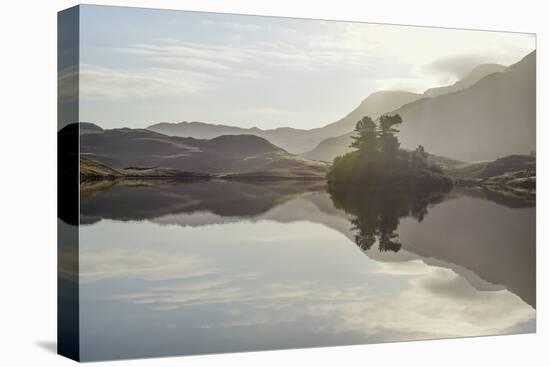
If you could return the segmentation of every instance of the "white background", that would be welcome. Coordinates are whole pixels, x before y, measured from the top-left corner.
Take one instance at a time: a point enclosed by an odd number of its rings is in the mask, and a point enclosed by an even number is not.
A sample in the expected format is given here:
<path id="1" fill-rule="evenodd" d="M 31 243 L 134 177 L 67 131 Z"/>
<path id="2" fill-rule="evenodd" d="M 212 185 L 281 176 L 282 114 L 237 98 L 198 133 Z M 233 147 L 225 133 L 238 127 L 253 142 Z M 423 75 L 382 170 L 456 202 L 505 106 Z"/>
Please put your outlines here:
<path id="1" fill-rule="evenodd" d="M 74 363 L 55 354 L 56 318 L 56 12 L 78 3 L 64 0 L 12 1 L 2 1 L 0 17 L 0 86 L 2 91 L 0 107 L 0 206 L 1 219 L 0 251 L 0 366 L 66 366 Z M 329 2 L 297 0 L 257 0 L 193 1 L 144 0 L 140 1 L 97 1 L 93 3 L 120 5 L 328 19 L 527 32 L 537 32 L 538 66 L 537 131 L 538 191 L 537 195 L 538 281 L 537 334 L 384 344 L 360 346 L 140 360 L 100 363 L 96 365 L 135 366 L 216 366 L 220 364 L 232 366 L 256 366 L 305 365 L 328 366 L 343 364 L 347 366 L 383 365 L 460 366 L 470 365 L 507 366 L 548 366 L 550 361 L 547 351 L 550 344 L 548 320 L 548 248 L 548 167 L 549 147 L 543 143 L 548 139 L 548 87 L 550 58 L 548 49 L 549 21 L 544 1 L 471 1 L 467 0 L 401 1 L 334 0 Z"/>

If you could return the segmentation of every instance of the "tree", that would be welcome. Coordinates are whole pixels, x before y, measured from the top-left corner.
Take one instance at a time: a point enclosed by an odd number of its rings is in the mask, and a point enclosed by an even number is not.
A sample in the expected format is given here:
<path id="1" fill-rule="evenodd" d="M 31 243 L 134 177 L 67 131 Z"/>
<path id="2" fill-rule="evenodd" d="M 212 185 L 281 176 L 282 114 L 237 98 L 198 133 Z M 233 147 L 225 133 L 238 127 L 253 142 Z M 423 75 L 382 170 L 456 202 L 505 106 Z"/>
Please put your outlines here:
<path id="1" fill-rule="evenodd" d="M 376 124 L 368 115 L 359 120 L 356 124 L 355 130 L 354 131 L 357 135 L 352 136 L 353 141 L 350 145 L 351 148 L 354 148 L 360 151 L 369 151 L 374 152 L 377 148 L 377 128 Z"/>
<path id="2" fill-rule="evenodd" d="M 379 121 L 379 125 L 378 138 L 380 147 L 380 151 L 384 160 L 389 161 L 393 160 L 397 155 L 399 148 L 400 144 L 396 136 L 399 131 L 395 126 L 402 123 L 402 118 L 397 114 L 395 115 L 384 115 L 380 117 Z"/>
<path id="3" fill-rule="evenodd" d="M 410 186 L 417 186 L 426 189 L 449 189 L 453 184 L 452 179 L 444 174 L 443 170 L 438 165 L 428 165 L 428 155 L 422 145 L 412 152 L 400 149 L 400 143 L 397 137 L 398 131 L 397 126 L 403 122 L 401 116 L 396 115 L 383 115 L 376 122 L 367 116 L 358 121 L 354 130 L 353 141 L 350 146 L 354 150 L 334 160 L 327 174 L 329 185 L 344 186 L 351 183 L 360 183 L 370 187 L 378 187 L 390 184 L 401 187 Z M 397 248 L 399 243 L 393 243 L 390 237 L 386 242 L 389 248 Z M 369 239 L 365 239 L 365 244 L 369 243 Z"/>

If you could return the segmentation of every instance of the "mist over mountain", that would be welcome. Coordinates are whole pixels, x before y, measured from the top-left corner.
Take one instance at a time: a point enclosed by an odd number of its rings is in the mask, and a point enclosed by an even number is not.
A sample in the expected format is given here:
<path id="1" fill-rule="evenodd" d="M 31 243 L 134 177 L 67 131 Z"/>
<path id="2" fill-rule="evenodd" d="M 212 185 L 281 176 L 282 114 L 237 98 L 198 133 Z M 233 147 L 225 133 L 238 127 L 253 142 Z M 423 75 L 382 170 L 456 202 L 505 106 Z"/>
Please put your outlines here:
<path id="1" fill-rule="evenodd" d="M 505 70 L 506 66 L 501 65 L 497 64 L 481 64 L 474 68 L 468 75 L 451 85 L 447 86 L 431 88 L 425 91 L 424 95 L 428 97 L 434 97 L 445 94 L 461 90 L 471 86 L 486 76 L 496 72 L 501 72 Z"/>
<path id="2" fill-rule="evenodd" d="M 425 92 L 433 96 L 420 99 L 386 112 L 400 114 L 404 122 L 400 127 L 399 137 L 404 148 L 412 148 L 420 144 L 424 146 L 428 152 L 464 161 L 491 160 L 511 154 L 527 154 L 535 149 L 535 67 L 536 53 L 532 52 L 517 63 L 510 66 L 499 72 L 500 65 L 483 65 L 473 70 L 467 77 L 448 87 L 430 89 Z M 329 161 L 349 151 L 349 145 L 353 134 L 352 129 L 348 133 L 324 140 L 311 151 L 303 154 L 306 158 Z M 476 82 L 472 82 L 481 76 Z"/>
<path id="3" fill-rule="evenodd" d="M 465 122 L 457 122 L 464 111 L 469 108 L 468 101 L 456 100 L 445 101 L 421 102 L 470 88 L 489 75 L 497 73 L 506 72 L 511 69 L 499 64 L 481 64 L 474 68 L 468 75 L 449 86 L 431 88 L 420 94 L 404 91 L 380 91 L 371 94 L 349 113 L 341 119 L 322 127 L 308 130 L 287 127 L 265 130 L 256 127 L 248 128 L 199 122 L 161 123 L 151 125 L 146 129 L 170 136 L 189 137 L 200 139 L 210 139 L 223 135 L 254 135 L 265 139 L 291 153 L 299 154 L 308 159 L 330 161 L 335 157 L 349 151 L 348 147 L 351 135 L 357 121 L 364 116 L 376 118 L 385 113 L 395 112 L 404 114 L 405 122 L 401 136 L 406 148 L 412 148 L 416 143 L 407 144 L 420 134 L 426 135 L 425 141 L 432 138 L 441 139 L 428 132 L 414 134 L 410 131 L 421 125 L 421 129 L 426 126 L 431 128 L 432 120 L 439 119 L 443 120 L 436 130 L 438 134 L 442 128 L 448 124 L 452 125 L 455 130 L 461 130 L 460 125 L 465 126 Z M 472 111 L 468 111 L 467 116 L 485 126 L 485 116 L 489 117 L 488 125 L 496 125 L 491 121 L 502 115 L 492 111 L 493 105 L 499 102 L 491 102 L 486 107 L 482 105 Z M 471 159 L 493 159 L 497 157 L 489 148 L 485 157 L 479 152 L 468 155 L 463 152 L 455 150 L 450 153 L 434 151 L 435 154 L 463 160 Z M 509 88 L 506 86 L 487 85 L 485 92 L 477 92 L 475 99 L 481 98 L 504 99 L 508 100 L 514 97 L 515 93 L 496 93 L 497 95 L 490 96 L 492 88 Z M 517 101 L 521 109 L 515 114 L 520 116 L 528 98 L 524 96 L 523 101 Z M 505 154 L 518 153 L 527 153 L 524 151 L 506 151 Z M 454 114 L 455 119 L 451 119 L 450 113 Z M 514 81 L 504 81 L 506 85 Z M 450 154 L 458 154 L 457 158 Z M 426 142 L 421 144 L 429 146 Z"/>

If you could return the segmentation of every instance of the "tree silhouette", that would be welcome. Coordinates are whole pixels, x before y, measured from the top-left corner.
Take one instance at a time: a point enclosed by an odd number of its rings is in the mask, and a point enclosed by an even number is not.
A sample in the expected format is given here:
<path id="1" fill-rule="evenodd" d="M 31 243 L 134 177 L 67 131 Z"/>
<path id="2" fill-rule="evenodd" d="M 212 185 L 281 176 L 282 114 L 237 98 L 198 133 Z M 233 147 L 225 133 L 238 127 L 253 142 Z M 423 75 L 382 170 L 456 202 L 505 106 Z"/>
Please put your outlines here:
<path id="1" fill-rule="evenodd" d="M 360 151 L 367 151 L 372 152 L 376 151 L 377 147 L 377 139 L 378 135 L 376 123 L 368 116 L 366 116 L 359 120 L 356 124 L 355 130 L 354 131 L 357 135 L 352 136 L 352 142 L 349 146 Z"/>
<path id="2" fill-rule="evenodd" d="M 384 115 L 380 117 L 379 124 L 379 128 L 378 137 L 380 148 L 380 152 L 384 160 L 387 162 L 394 160 L 399 150 L 400 144 L 396 135 L 399 131 L 395 126 L 402 123 L 402 118 L 398 114 L 394 115 Z"/>

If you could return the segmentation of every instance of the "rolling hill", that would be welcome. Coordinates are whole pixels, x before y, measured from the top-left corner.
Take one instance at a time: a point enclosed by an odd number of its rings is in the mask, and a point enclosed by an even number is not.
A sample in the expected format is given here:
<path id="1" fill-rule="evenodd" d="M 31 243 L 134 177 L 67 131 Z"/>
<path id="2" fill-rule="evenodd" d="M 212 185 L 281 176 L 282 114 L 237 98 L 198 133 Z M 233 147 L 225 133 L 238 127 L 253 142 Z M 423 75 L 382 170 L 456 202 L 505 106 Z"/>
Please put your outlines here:
<path id="1" fill-rule="evenodd" d="M 174 137 L 143 129 L 102 129 L 96 125 L 82 122 L 80 130 L 80 146 L 81 156 L 97 161 L 113 170 L 129 175 L 141 176 L 158 172 L 167 172 L 172 176 L 178 172 L 169 169 L 181 171 L 220 175 L 229 174 L 239 174 L 260 172 L 264 175 L 299 177 L 323 177 L 327 167 L 324 163 L 311 161 L 291 154 L 262 138 L 252 135 L 223 135 L 213 139 L 202 139 Z M 95 167 L 103 170 L 108 168 L 102 167 Z M 150 171 L 144 173 L 144 168 Z"/>

